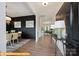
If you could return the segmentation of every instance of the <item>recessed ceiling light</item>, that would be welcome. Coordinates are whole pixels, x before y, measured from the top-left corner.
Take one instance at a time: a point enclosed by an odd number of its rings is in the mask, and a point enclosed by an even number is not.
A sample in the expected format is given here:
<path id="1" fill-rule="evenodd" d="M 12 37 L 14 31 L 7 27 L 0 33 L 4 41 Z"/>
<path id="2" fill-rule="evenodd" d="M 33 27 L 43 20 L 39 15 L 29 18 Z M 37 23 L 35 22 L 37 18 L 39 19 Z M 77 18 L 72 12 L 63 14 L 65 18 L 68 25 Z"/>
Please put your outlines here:
<path id="1" fill-rule="evenodd" d="M 42 4 L 43 6 L 47 6 L 48 4 L 48 2 L 43 2 Z"/>

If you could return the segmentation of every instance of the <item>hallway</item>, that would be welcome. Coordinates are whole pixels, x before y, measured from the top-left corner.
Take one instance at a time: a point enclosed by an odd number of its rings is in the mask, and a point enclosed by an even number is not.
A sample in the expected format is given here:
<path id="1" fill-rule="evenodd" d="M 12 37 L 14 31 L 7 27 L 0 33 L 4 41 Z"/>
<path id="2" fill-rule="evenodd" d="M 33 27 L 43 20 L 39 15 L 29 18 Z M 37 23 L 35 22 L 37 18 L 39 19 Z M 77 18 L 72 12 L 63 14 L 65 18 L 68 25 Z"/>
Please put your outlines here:
<path id="1" fill-rule="evenodd" d="M 32 56 L 55 56 L 55 47 L 53 39 L 51 41 L 51 36 L 49 35 L 45 35 L 39 39 L 38 43 L 35 43 L 35 41 L 30 41 L 20 48 L 15 51 L 16 52 L 28 52 L 32 53 Z M 62 56 L 62 55 L 58 48 L 56 46 L 56 55 L 58 56 Z"/>

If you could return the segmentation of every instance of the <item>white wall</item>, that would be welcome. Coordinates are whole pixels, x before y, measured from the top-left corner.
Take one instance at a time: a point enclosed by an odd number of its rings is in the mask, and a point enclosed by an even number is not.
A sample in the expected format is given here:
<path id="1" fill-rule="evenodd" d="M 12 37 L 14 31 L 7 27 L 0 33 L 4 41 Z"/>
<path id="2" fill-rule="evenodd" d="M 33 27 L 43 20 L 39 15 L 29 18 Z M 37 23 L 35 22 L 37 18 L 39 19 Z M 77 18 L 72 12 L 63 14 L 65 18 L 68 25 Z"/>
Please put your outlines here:
<path id="1" fill-rule="evenodd" d="M 43 15 L 39 16 L 40 15 L 36 15 L 36 43 L 40 37 L 43 36 L 44 33 L 42 32 L 41 28 L 47 26 L 49 26 L 50 28 L 50 26 L 54 21 L 55 20 L 54 17 L 47 16 Z"/>
<path id="2" fill-rule="evenodd" d="M 36 15 L 36 43 L 38 40 L 43 34 L 41 31 L 41 28 L 42 24 L 40 16 Z"/>
<path id="3" fill-rule="evenodd" d="M 5 16 L 5 3 L 4 2 L 0 2 L 0 52 L 6 52 L 6 29 Z"/>
<path id="4" fill-rule="evenodd" d="M 38 40 L 39 30 L 38 32 L 39 28 L 38 22 L 39 24 L 38 20 L 39 18 L 36 14 L 36 43 Z"/>

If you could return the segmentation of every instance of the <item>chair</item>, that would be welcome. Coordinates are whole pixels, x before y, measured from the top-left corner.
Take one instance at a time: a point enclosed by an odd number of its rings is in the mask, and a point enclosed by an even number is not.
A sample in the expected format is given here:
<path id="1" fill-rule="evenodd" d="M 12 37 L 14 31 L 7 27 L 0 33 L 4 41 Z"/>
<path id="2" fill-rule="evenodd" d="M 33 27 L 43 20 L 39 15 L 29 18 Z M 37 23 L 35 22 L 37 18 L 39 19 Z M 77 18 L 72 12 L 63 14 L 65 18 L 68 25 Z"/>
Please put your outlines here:
<path id="1" fill-rule="evenodd" d="M 21 40 L 21 36 L 22 32 L 20 31 L 18 31 L 18 36 Z"/>
<path id="2" fill-rule="evenodd" d="M 6 31 L 6 35 L 8 32 L 9 31 Z"/>
<path id="3" fill-rule="evenodd" d="M 14 46 L 14 40 L 17 40 L 17 44 L 19 42 L 18 39 L 18 33 L 12 33 L 12 43 Z"/>
<path id="4" fill-rule="evenodd" d="M 11 42 L 12 38 L 12 34 L 11 33 L 7 33 L 6 36 L 6 41 L 8 44 L 9 42 L 11 46 L 12 44 Z"/>
<path id="5" fill-rule="evenodd" d="M 11 30 L 11 33 L 15 33 L 15 30 Z"/>

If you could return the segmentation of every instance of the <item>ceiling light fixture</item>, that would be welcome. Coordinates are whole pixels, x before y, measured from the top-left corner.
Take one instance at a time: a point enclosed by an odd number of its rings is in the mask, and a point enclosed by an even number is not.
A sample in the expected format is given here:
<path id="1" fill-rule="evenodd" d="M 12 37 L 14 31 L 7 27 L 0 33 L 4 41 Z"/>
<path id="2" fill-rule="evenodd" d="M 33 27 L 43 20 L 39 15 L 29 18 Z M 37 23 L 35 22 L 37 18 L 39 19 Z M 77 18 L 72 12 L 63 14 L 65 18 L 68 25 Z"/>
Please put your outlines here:
<path id="1" fill-rule="evenodd" d="M 43 2 L 42 4 L 43 6 L 47 6 L 48 4 L 48 2 Z"/>
<path id="2" fill-rule="evenodd" d="M 6 17 L 6 20 L 11 21 L 11 18 L 10 17 Z"/>
<path id="3" fill-rule="evenodd" d="M 10 24 L 11 18 L 6 16 L 6 23 L 9 24 Z"/>

